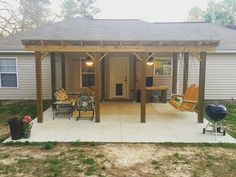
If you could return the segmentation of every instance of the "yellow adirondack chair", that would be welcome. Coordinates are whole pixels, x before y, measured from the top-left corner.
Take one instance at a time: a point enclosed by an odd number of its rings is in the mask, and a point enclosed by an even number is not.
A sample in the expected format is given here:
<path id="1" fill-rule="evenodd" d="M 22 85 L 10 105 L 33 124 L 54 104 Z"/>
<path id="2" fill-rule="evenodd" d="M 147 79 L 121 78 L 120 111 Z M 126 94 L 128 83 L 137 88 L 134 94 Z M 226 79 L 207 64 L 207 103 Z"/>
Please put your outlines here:
<path id="1" fill-rule="evenodd" d="M 199 95 L 199 87 L 195 84 L 193 84 L 187 88 L 185 92 L 185 95 L 180 95 L 174 94 L 169 102 L 172 106 L 179 110 L 184 111 L 186 111 L 193 112 L 197 104 Z M 178 99 L 181 98 L 180 100 Z"/>

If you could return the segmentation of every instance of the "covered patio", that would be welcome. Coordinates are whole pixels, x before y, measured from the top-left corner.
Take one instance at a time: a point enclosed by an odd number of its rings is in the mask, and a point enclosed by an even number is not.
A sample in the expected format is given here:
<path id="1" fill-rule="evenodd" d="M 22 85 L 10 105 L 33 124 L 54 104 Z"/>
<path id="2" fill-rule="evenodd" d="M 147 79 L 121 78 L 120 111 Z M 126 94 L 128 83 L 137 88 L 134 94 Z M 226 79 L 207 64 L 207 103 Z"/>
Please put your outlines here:
<path id="1" fill-rule="evenodd" d="M 19 141 L 42 142 L 52 141 L 65 142 L 71 142 L 75 141 L 92 142 L 90 141 L 99 142 L 147 142 L 151 143 L 168 142 L 197 143 L 220 143 L 218 142 L 236 143 L 236 140 L 227 134 L 224 136 L 220 135 L 215 139 L 214 133 L 210 133 L 202 134 L 202 129 L 207 122 L 206 120 L 204 124 L 197 124 L 197 114 L 195 113 L 178 111 L 168 104 L 150 103 L 146 105 L 147 121 L 145 124 L 140 124 L 140 104 L 129 102 L 107 102 L 101 103 L 101 117 L 102 121 L 98 124 L 94 123 L 94 121 L 86 120 L 80 120 L 76 121 L 76 116 L 70 119 L 66 116 L 57 117 L 56 119 L 52 120 L 52 112 L 50 108 L 44 112 L 44 123 L 38 123 L 35 119 L 30 139 L 23 139 Z M 11 137 L 5 141 L 11 141 Z"/>
<path id="2" fill-rule="evenodd" d="M 26 39 L 21 42 L 25 45 L 25 50 L 35 52 L 36 87 L 37 93 L 37 113 L 38 123 L 42 123 L 44 119 L 43 108 L 42 70 L 42 61 L 49 53 L 51 57 L 51 86 L 52 100 L 54 100 L 54 94 L 56 90 L 55 56 L 55 52 L 61 53 L 62 60 L 62 86 L 65 90 L 65 55 L 66 52 L 81 53 L 88 56 L 94 63 L 95 75 L 95 122 L 100 122 L 100 108 L 101 96 L 104 92 L 103 88 L 101 85 L 101 76 L 102 74 L 101 63 L 105 56 L 111 53 L 131 53 L 135 58 L 135 60 L 140 62 L 141 67 L 140 90 L 141 94 L 140 113 L 140 123 L 146 123 L 146 103 L 147 99 L 146 94 L 146 79 L 147 75 L 146 66 L 150 58 L 159 53 L 171 53 L 173 57 L 172 84 L 172 93 L 177 93 L 177 82 L 178 66 L 177 62 L 178 58 L 178 54 L 182 53 L 184 54 L 183 89 L 183 95 L 188 85 L 188 76 L 189 56 L 190 54 L 195 55 L 199 62 L 199 85 L 198 114 L 197 119 L 199 123 L 203 123 L 204 119 L 204 110 L 205 88 L 206 66 L 207 52 L 214 51 L 219 44 L 219 40 L 177 40 L 179 41 L 171 40 L 168 41 L 164 40 L 158 40 L 146 41 L 142 40 L 138 41 L 130 41 L 126 40 L 122 41 L 100 41 L 54 40 L 43 40 Z M 133 92 L 136 93 L 136 87 Z M 134 80 L 137 79 L 135 75 Z"/>

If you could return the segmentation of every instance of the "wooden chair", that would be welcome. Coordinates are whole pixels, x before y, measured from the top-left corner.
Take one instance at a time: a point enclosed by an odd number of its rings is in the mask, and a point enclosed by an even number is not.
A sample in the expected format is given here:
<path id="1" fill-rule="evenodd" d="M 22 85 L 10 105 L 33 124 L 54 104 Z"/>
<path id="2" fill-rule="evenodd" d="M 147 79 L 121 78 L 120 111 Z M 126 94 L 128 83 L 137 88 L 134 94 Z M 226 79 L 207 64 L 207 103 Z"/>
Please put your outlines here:
<path id="1" fill-rule="evenodd" d="M 193 112 L 197 104 L 199 95 L 199 88 L 196 84 L 192 84 L 191 86 L 186 89 L 185 94 L 186 95 L 180 95 L 174 94 L 169 102 L 171 105 L 177 109 L 182 111 L 186 111 Z"/>

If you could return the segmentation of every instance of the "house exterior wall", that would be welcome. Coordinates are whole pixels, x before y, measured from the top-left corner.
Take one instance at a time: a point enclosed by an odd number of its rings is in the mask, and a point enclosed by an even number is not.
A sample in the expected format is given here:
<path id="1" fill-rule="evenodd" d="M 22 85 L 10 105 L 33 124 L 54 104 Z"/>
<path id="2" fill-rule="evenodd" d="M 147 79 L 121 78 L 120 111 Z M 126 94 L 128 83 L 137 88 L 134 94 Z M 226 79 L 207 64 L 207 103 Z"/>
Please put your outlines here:
<path id="1" fill-rule="evenodd" d="M 206 86 L 206 99 L 236 99 L 236 54 L 224 54 L 217 53 L 213 54 L 208 54 L 207 59 Z M 17 57 L 18 77 L 19 88 L 0 88 L 0 100 L 34 100 L 36 97 L 35 72 L 35 65 L 34 54 L 25 53 L 16 54 L 0 54 L 0 57 Z M 65 65 L 66 69 L 66 89 L 70 92 L 79 92 L 80 84 L 80 65 L 78 59 L 80 55 L 71 53 L 66 54 L 66 61 Z M 43 99 L 51 99 L 51 69 L 49 56 L 43 60 L 42 65 L 43 89 Z M 130 61 L 129 91 L 130 99 L 134 99 L 134 88 L 136 83 L 136 89 L 140 89 L 140 62 L 136 61 L 137 66 L 136 71 L 137 80 L 135 83 L 134 67 L 133 67 L 135 60 L 133 55 L 129 54 L 122 54 L 129 57 Z M 100 78 L 101 84 L 101 94 L 104 89 L 104 99 L 109 99 L 109 87 L 110 83 L 109 72 L 110 72 L 109 65 L 109 58 L 113 55 L 107 55 L 104 60 L 104 79 Z M 193 83 L 198 83 L 199 75 L 198 77 L 199 69 L 199 61 L 190 55 L 189 68 L 189 85 Z M 154 76 L 154 81 L 154 85 L 165 85 L 169 86 L 168 95 L 169 99 L 171 95 L 171 90 L 172 76 Z M 61 56 L 58 52 L 56 55 L 56 87 L 60 88 L 62 84 L 61 81 Z M 178 93 L 182 93 L 183 69 L 183 59 L 180 57 L 178 64 Z M 154 74 L 154 68 L 147 65 L 147 76 L 153 76 Z M 102 90 L 102 80 L 106 81 Z"/>
<path id="2" fill-rule="evenodd" d="M 222 54 L 218 53 L 212 54 L 209 53 L 207 57 L 206 72 L 206 83 L 205 98 L 208 99 L 236 99 L 236 54 Z M 194 83 L 198 83 L 199 79 L 199 61 L 192 56 L 190 56 L 189 67 L 189 79 L 188 83 L 190 84 Z M 178 89 L 179 93 L 182 93 L 183 63 L 183 59 L 179 60 L 178 83 Z"/>
<path id="3" fill-rule="evenodd" d="M 35 69 L 35 65 L 34 54 L 25 54 L 21 53 L 23 54 L 0 54 L 0 57 L 15 57 L 17 58 L 18 78 L 18 88 L 0 88 L 0 100 L 34 100 L 36 97 L 36 88 Z M 51 97 L 51 81 L 50 64 L 50 60 L 47 56 L 42 62 L 42 69 L 43 91 L 43 99 L 50 99 Z"/>

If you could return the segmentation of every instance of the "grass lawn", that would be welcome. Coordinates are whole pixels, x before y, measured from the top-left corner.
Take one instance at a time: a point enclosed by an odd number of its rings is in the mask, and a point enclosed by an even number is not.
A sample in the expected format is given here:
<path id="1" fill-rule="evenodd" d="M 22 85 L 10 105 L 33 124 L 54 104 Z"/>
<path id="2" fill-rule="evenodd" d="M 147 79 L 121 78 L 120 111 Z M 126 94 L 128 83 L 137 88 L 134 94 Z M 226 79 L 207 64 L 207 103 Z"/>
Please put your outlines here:
<path id="1" fill-rule="evenodd" d="M 107 176 L 122 177 L 126 176 L 165 177 L 187 176 L 194 177 L 216 177 L 220 176 L 229 177 L 234 177 L 236 173 L 236 145 L 228 144 L 187 144 L 177 143 L 149 144 L 141 143 L 137 144 L 123 143 L 111 144 L 113 143 L 81 143 L 80 141 L 71 143 L 54 143 L 50 142 L 40 143 L 12 143 L 0 145 L 0 176 L 8 177 L 15 176 L 43 177 L 86 176 L 93 176 L 100 177 Z M 4 124 L 7 119 L 18 115 L 29 114 L 35 117 L 36 111 L 36 106 L 31 102 L 20 102 L 22 103 L 1 104 L 0 109 L 0 124 L 1 128 L 0 136 L 5 137 L 9 132 L 8 128 Z M 231 134 L 235 136 L 236 126 L 234 110 L 236 106 L 229 103 L 225 103 L 231 113 L 225 119 L 224 123 Z M 45 108 L 51 104 L 45 102 Z"/>

